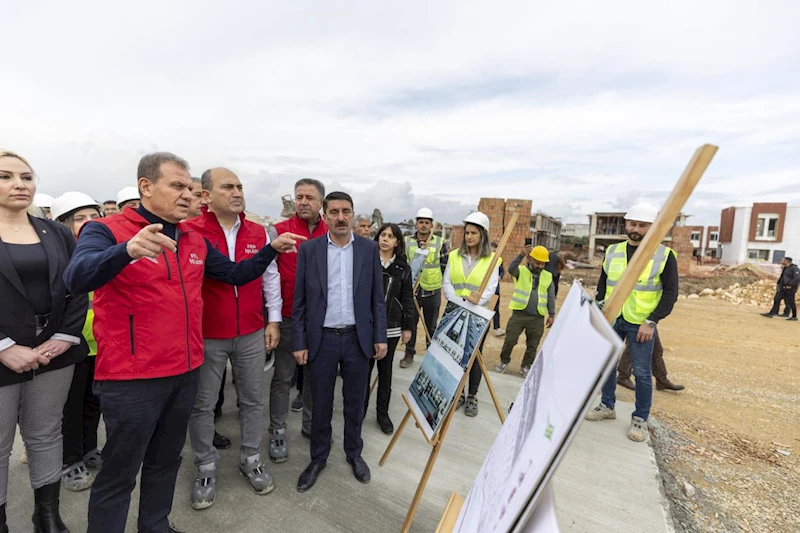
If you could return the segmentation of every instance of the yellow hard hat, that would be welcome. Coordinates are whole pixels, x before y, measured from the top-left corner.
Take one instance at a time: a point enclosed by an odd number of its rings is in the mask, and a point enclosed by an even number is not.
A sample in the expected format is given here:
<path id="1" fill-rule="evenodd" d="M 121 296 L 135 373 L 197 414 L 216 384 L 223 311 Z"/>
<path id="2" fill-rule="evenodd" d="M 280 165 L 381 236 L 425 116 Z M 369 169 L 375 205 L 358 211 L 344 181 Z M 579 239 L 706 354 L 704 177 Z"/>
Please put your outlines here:
<path id="1" fill-rule="evenodd" d="M 529 255 L 536 261 L 540 262 L 545 263 L 549 262 L 549 253 L 547 249 L 543 246 L 535 246 Z"/>

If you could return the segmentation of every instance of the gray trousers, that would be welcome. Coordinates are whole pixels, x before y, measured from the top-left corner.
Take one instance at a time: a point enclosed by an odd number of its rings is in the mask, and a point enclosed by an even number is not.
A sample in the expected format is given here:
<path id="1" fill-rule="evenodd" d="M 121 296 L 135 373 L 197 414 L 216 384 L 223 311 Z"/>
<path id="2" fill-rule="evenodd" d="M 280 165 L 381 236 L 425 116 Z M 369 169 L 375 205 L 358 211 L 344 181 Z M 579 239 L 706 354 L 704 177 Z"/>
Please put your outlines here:
<path id="1" fill-rule="evenodd" d="M 62 473 L 62 458 L 63 454 L 62 425 L 63 410 L 71 386 L 74 366 L 69 366 L 65 368 L 36 375 L 31 381 L 0 387 L 0 506 L 7 502 L 9 460 L 18 420 L 21 433 L 28 455 L 31 485 L 35 489 L 60 481 Z"/>
<path id="2" fill-rule="evenodd" d="M 290 318 L 283 317 L 280 329 L 281 334 L 279 344 L 274 352 L 275 358 L 274 372 L 271 384 L 270 395 L 270 422 L 269 431 L 286 428 L 286 423 L 289 413 L 291 388 L 290 384 L 297 365 L 291 351 L 292 322 Z M 302 427 L 309 435 L 311 431 L 311 418 L 312 406 L 309 365 L 305 365 L 303 369 L 303 416 Z"/>
<path id="3" fill-rule="evenodd" d="M 240 461 L 260 452 L 262 432 L 263 401 L 262 392 L 266 348 L 263 328 L 256 332 L 232 339 L 204 339 L 205 360 L 201 368 L 198 389 L 188 426 L 196 466 L 219 462 L 219 454 L 213 443 L 215 429 L 214 422 L 214 409 L 217 401 L 223 373 L 230 358 L 236 391 L 239 401 L 239 418 L 241 433 Z"/>

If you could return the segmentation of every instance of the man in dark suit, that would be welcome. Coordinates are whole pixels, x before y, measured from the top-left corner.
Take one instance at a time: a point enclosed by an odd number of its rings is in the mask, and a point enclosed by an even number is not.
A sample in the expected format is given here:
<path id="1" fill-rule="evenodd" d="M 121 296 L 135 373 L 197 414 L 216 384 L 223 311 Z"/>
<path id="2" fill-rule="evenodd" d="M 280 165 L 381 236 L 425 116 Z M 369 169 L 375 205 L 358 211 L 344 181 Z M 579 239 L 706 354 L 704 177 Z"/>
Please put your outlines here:
<path id="1" fill-rule="evenodd" d="M 299 478 L 297 490 L 302 493 L 310 489 L 325 466 L 330 452 L 332 431 L 331 422 L 337 369 L 340 365 L 343 382 L 345 430 L 344 435 L 344 449 L 356 479 L 363 483 L 370 482 L 370 470 L 361 456 L 363 445 L 361 430 L 369 370 L 369 358 L 381 359 L 387 354 L 386 316 L 382 285 L 382 271 L 377 242 L 353 235 L 351 228 L 354 214 L 352 198 L 344 192 L 332 192 L 323 201 L 323 211 L 329 230 L 327 236 L 308 241 L 299 251 L 292 317 L 292 351 L 299 365 L 307 365 L 306 383 L 311 387 L 312 399 L 311 462 Z"/>

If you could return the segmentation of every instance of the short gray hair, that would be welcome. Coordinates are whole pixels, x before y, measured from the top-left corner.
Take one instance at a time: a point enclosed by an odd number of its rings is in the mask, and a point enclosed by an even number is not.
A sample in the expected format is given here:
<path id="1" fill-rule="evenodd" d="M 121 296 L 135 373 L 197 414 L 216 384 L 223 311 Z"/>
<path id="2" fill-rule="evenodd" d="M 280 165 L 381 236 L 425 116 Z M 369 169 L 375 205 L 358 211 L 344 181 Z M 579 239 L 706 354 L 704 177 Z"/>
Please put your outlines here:
<path id="1" fill-rule="evenodd" d="M 318 180 L 310 178 L 305 178 L 298 180 L 295 184 L 294 189 L 296 190 L 300 186 L 312 186 L 316 188 L 319 194 L 319 199 L 322 200 L 325 198 L 325 186 Z"/>
<path id="2" fill-rule="evenodd" d="M 212 188 L 212 169 L 207 169 L 202 173 L 200 181 L 201 181 L 201 185 L 203 190 L 210 191 Z"/>
<path id="3" fill-rule="evenodd" d="M 353 224 L 356 226 L 361 222 L 359 221 L 365 220 L 371 224 L 372 223 L 372 219 L 371 217 L 364 214 L 360 214 L 355 217 Z"/>
<path id="4" fill-rule="evenodd" d="M 143 156 L 140 160 L 137 172 L 137 178 L 146 178 L 152 182 L 158 181 L 161 177 L 161 165 L 165 163 L 173 163 L 189 172 L 189 165 L 187 161 L 172 153 L 168 152 L 156 152 Z"/>

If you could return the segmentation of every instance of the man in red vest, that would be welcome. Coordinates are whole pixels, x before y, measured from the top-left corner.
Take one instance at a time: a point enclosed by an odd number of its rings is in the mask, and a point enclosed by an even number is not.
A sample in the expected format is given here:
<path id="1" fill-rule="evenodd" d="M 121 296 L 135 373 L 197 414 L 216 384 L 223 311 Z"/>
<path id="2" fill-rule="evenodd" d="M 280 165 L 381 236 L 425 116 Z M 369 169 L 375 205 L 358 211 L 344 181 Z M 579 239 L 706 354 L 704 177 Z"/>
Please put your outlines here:
<path id="1" fill-rule="evenodd" d="M 142 203 L 138 209 L 126 209 L 119 215 L 99 219 L 85 225 L 71 261 L 63 276 L 69 292 L 79 294 L 94 291 L 94 334 L 98 345 L 94 390 L 100 401 L 108 438 L 102 452 L 103 467 L 96 476 L 89 502 L 88 533 L 124 533 L 132 492 L 141 469 L 138 529 L 140 533 L 176 532 L 168 520 L 188 424 L 204 359 L 202 326 L 203 310 L 202 290 L 204 277 L 242 287 L 260 278 L 279 251 L 290 252 L 303 237 L 285 234 L 257 251 L 251 259 L 236 264 L 213 247 L 203 236 L 179 223 L 187 217 L 191 202 L 191 178 L 186 161 L 171 153 L 161 152 L 144 156 L 139 162 L 138 183 Z"/>
<path id="2" fill-rule="evenodd" d="M 236 287 L 206 278 L 203 284 L 203 333 L 205 360 L 201 369 L 198 390 L 189 424 L 189 431 L 197 472 L 191 495 L 192 508 L 199 510 L 211 507 L 216 497 L 216 478 L 220 457 L 214 443 L 214 410 L 226 366 L 230 358 L 239 402 L 241 441 L 239 457 L 240 471 L 256 494 L 264 495 L 274 490 L 274 483 L 261 461 L 260 450 L 262 431 L 263 400 L 262 389 L 265 351 L 274 349 L 278 342 L 282 303 L 277 265 L 273 262 L 262 277 L 242 286 Z M 187 226 L 202 235 L 215 248 L 233 261 L 240 262 L 254 255 L 269 242 L 266 228 L 245 218 L 245 203 L 242 184 L 237 175 L 226 168 L 215 168 L 203 172 L 201 183 L 206 206 L 201 216 L 187 222 Z M 265 301 L 270 315 L 265 317 Z M 265 330 L 265 318 L 269 321 Z"/>
<path id="3" fill-rule="evenodd" d="M 275 364 L 270 393 L 270 445 L 269 452 L 271 460 L 277 463 L 285 462 L 289 456 L 285 438 L 286 422 L 289 412 L 291 383 L 297 364 L 292 353 L 292 311 L 295 285 L 297 253 L 279 255 L 277 260 L 281 284 L 281 295 L 283 303 L 282 318 L 280 329 L 280 341 L 275 352 Z M 329 229 L 320 214 L 325 193 L 324 185 L 316 179 L 301 179 L 295 183 L 295 216 L 274 226 L 274 232 L 270 234 L 273 238 L 286 233 L 301 235 L 311 239 L 326 235 Z M 312 403 L 308 379 L 304 379 L 303 396 L 303 410 L 302 435 L 309 439 L 311 434 L 311 415 Z"/>

